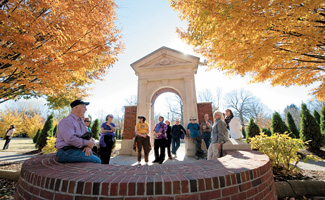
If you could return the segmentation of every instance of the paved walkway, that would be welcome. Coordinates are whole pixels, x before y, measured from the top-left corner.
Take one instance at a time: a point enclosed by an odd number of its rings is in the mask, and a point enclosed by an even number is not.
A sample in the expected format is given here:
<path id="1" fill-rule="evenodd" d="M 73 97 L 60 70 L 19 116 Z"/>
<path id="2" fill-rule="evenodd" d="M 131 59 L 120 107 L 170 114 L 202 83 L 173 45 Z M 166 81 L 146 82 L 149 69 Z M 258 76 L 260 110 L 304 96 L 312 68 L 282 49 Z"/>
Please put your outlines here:
<path id="1" fill-rule="evenodd" d="M 23 162 L 28 159 L 33 157 L 36 155 L 30 155 L 24 154 L 17 152 L 12 152 L 0 150 L 0 162 Z M 167 151 L 166 150 L 166 155 L 165 157 L 166 159 L 164 163 L 169 164 L 179 164 L 180 162 L 185 163 L 189 163 L 194 162 L 197 160 L 193 157 L 189 157 L 185 156 L 185 143 L 181 143 L 181 145 L 177 153 L 177 158 L 174 158 L 171 160 L 168 159 Z M 111 159 L 110 164 L 117 165 L 137 165 L 137 158 L 138 157 L 134 156 L 119 155 Z M 302 169 L 309 170 L 325 171 L 325 161 L 317 161 L 319 162 L 309 161 L 308 163 L 304 163 L 303 161 L 298 163 L 298 167 Z M 153 165 L 152 161 L 154 160 L 154 156 L 153 149 L 152 149 L 149 156 L 149 165 Z M 142 160 L 141 164 L 143 165 L 145 164 L 144 159 L 142 156 Z"/>
<path id="2" fill-rule="evenodd" d="M 179 164 L 180 162 L 185 163 L 189 163 L 194 162 L 197 160 L 193 157 L 187 157 L 185 154 L 185 143 L 181 143 L 181 145 L 177 152 L 177 157 L 170 160 L 169 161 L 167 151 L 166 149 L 165 159 L 164 163 L 169 164 Z M 119 155 L 110 159 L 110 164 L 117 165 L 137 165 L 137 156 L 129 156 L 123 155 Z M 151 162 L 155 159 L 154 156 L 154 152 L 153 147 L 149 155 L 149 163 L 147 164 L 152 165 L 153 163 Z M 142 159 L 141 164 L 144 165 L 145 163 L 144 158 L 142 155 Z"/>

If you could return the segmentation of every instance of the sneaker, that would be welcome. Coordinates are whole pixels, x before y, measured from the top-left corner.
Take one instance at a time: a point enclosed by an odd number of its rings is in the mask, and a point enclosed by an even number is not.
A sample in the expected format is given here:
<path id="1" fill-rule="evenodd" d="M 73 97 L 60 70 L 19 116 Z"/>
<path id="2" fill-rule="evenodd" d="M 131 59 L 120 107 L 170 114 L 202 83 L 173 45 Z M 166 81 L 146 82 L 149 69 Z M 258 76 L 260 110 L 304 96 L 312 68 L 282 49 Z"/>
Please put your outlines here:
<path id="1" fill-rule="evenodd" d="M 172 157 L 167 158 L 170 160 L 172 160 Z"/>
<path id="2" fill-rule="evenodd" d="M 148 166 L 149 166 L 147 162 L 145 165 Z"/>
<path id="3" fill-rule="evenodd" d="M 159 163 L 159 160 L 155 160 L 151 163 Z"/>
<path id="4" fill-rule="evenodd" d="M 159 161 L 159 164 L 162 164 L 163 162 L 164 161 Z"/>

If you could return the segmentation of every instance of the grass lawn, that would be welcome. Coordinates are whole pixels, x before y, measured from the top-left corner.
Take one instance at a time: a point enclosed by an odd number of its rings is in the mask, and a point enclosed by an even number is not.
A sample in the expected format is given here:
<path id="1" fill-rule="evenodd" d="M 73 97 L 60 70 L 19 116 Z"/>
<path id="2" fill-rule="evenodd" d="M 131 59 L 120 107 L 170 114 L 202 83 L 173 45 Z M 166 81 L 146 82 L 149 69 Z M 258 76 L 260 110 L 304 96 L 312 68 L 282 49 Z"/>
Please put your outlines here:
<path id="1" fill-rule="evenodd" d="M 11 141 L 7 150 L 4 151 L 9 152 L 26 152 L 36 150 L 35 148 L 35 144 L 34 144 L 32 139 L 30 138 L 13 138 Z M 0 140 L 0 148 L 1 148 L 0 152 L 3 151 L 2 149 L 5 142 L 5 140 Z"/>

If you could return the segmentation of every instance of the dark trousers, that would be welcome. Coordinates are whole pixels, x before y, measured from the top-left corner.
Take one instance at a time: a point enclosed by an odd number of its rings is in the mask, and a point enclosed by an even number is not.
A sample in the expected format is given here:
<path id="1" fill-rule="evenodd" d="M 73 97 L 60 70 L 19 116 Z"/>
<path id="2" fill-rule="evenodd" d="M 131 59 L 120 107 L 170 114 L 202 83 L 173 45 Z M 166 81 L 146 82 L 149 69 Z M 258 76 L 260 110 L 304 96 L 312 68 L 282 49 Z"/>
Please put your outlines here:
<path id="1" fill-rule="evenodd" d="M 144 156 L 145 162 L 149 162 L 148 161 L 150 149 L 151 148 L 150 145 L 150 137 L 148 136 L 145 138 L 140 136 L 136 136 L 137 145 L 138 151 L 138 159 L 139 163 L 141 160 L 141 152 L 143 147 L 144 151 Z"/>
<path id="2" fill-rule="evenodd" d="M 211 132 L 206 132 L 204 133 L 203 134 L 203 138 L 206 145 L 207 151 L 209 148 L 209 147 L 211 139 Z"/>
<path id="3" fill-rule="evenodd" d="M 162 138 L 164 139 L 155 139 L 154 144 L 155 161 L 163 162 L 165 158 L 165 151 L 166 139 Z M 160 155 L 159 152 L 159 148 L 160 150 Z"/>
<path id="4" fill-rule="evenodd" d="M 112 150 L 113 142 L 109 142 L 111 143 L 106 144 L 106 147 L 100 147 L 100 155 L 101 163 L 104 164 L 109 164 Z"/>
<path id="5" fill-rule="evenodd" d="M 199 135 L 198 137 L 194 137 L 193 140 L 194 143 L 196 147 L 196 153 L 195 155 L 199 157 L 203 157 L 204 155 L 204 153 L 201 147 L 202 141 L 202 139 Z"/>
<path id="6" fill-rule="evenodd" d="M 6 141 L 4 145 L 3 150 L 8 149 L 10 141 L 11 141 L 10 136 L 7 136 L 5 137 Z"/>
<path id="7" fill-rule="evenodd" d="M 166 140 L 166 146 L 168 157 L 172 158 L 170 157 L 172 157 L 171 152 L 171 147 L 170 149 L 171 145 L 171 138 L 168 138 L 168 140 Z"/>

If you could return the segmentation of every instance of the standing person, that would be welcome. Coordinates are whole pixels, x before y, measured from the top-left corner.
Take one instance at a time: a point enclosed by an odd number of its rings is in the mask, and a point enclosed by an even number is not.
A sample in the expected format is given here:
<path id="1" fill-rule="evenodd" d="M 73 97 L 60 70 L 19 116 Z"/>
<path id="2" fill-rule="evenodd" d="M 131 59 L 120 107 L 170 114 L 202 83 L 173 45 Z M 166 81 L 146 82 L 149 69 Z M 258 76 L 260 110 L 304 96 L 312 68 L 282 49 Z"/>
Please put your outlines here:
<path id="1" fill-rule="evenodd" d="M 141 153 L 143 147 L 144 153 L 144 157 L 147 167 L 148 165 L 149 157 L 149 153 L 151 149 L 149 133 L 149 127 L 148 123 L 145 122 L 146 118 L 143 116 L 138 116 L 139 122 L 136 124 L 135 129 L 135 142 L 137 146 L 138 152 L 138 156 L 137 161 L 138 159 L 138 167 L 142 166 L 141 165 Z"/>
<path id="2" fill-rule="evenodd" d="M 4 136 L 5 141 L 6 139 L 4 146 L 3 145 L 3 150 L 4 150 L 8 149 L 9 145 L 10 142 L 12 137 L 15 130 L 15 126 L 13 125 L 12 124 L 6 132 Z"/>
<path id="3" fill-rule="evenodd" d="M 170 121 L 168 120 L 166 120 L 165 123 L 167 126 L 166 136 L 167 136 L 166 146 L 169 159 L 172 159 L 171 150 L 170 151 L 171 141 L 171 130 Z"/>
<path id="4" fill-rule="evenodd" d="M 211 143 L 208 150 L 208 155 L 207 159 L 210 160 L 218 158 L 221 156 L 222 149 L 222 145 L 228 140 L 228 131 L 226 123 L 221 119 L 222 117 L 222 112 L 218 111 L 215 111 L 214 114 L 214 124 L 212 128 L 211 137 Z"/>
<path id="5" fill-rule="evenodd" d="M 100 138 L 99 142 L 100 146 L 100 157 L 103 165 L 104 164 L 109 164 L 111 153 L 116 135 L 115 133 L 116 129 L 116 127 L 114 123 L 112 123 L 113 117 L 113 115 L 112 114 L 108 114 L 106 117 L 106 122 L 105 122 L 101 125 L 100 134 Z"/>
<path id="6" fill-rule="evenodd" d="M 209 115 L 207 114 L 204 115 L 204 120 L 201 124 L 201 131 L 204 141 L 206 145 L 207 151 L 209 148 L 209 147 L 211 139 L 212 123 L 213 122 L 209 120 Z"/>
<path id="7" fill-rule="evenodd" d="M 180 120 L 178 119 L 176 119 L 175 125 L 172 126 L 171 131 L 171 136 L 172 136 L 171 140 L 172 150 L 172 154 L 174 154 L 175 158 L 177 157 L 176 154 L 177 151 L 180 146 L 180 142 L 181 136 L 183 133 L 185 136 L 186 132 L 186 131 L 184 127 L 180 124 Z"/>
<path id="8" fill-rule="evenodd" d="M 154 142 L 154 146 L 155 160 L 152 162 L 162 164 L 165 158 L 165 152 L 166 136 L 167 126 L 164 122 L 164 118 L 163 116 L 159 116 L 159 123 L 155 125 L 154 132 L 155 138 Z M 160 150 L 160 155 L 159 152 L 159 148 Z"/>
<path id="9" fill-rule="evenodd" d="M 84 120 L 85 124 L 87 128 L 87 131 L 90 132 L 91 132 L 90 125 L 90 118 L 89 117 L 85 117 Z"/>
<path id="10" fill-rule="evenodd" d="M 97 156 L 93 155 L 92 149 L 95 144 L 94 138 L 88 139 L 84 139 L 80 137 L 87 132 L 86 125 L 82 119 L 84 115 L 87 110 L 86 106 L 89 105 L 89 102 L 84 102 L 80 100 L 75 100 L 70 104 L 71 108 L 71 112 L 68 116 L 64 118 L 59 122 L 58 127 L 57 138 L 55 143 L 55 147 L 58 151 L 57 154 L 58 162 L 63 163 L 86 162 L 101 163 L 101 160 Z"/>
<path id="11" fill-rule="evenodd" d="M 196 153 L 195 155 L 197 160 L 201 158 L 204 158 L 204 153 L 201 147 L 202 142 L 202 138 L 200 132 L 200 126 L 197 122 L 196 124 L 196 118 L 192 117 L 190 120 L 191 123 L 188 124 L 187 129 L 187 137 L 190 137 L 193 141 L 196 147 Z"/>
<path id="12" fill-rule="evenodd" d="M 233 112 L 229 109 L 228 108 L 225 112 L 226 116 L 225 119 L 226 125 L 227 123 L 227 128 L 229 131 L 229 138 L 238 139 L 239 139 L 243 138 L 242 131 L 241 132 L 242 126 L 239 121 L 235 116 L 234 118 Z"/>

